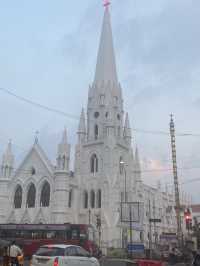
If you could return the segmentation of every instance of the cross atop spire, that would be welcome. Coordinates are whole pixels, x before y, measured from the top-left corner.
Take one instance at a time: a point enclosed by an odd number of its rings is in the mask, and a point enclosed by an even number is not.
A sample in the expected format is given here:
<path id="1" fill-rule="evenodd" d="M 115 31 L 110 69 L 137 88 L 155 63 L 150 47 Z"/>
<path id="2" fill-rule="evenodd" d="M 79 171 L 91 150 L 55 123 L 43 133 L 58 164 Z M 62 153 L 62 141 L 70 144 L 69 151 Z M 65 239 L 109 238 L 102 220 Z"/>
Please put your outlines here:
<path id="1" fill-rule="evenodd" d="M 118 80 L 116 66 L 114 48 L 113 41 L 111 24 L 110 19 L 110 15 L 108 7 L 110 3 L 109 0 L 104 0 L 104 6 L 106 7 L 105 9 L 103 22 L 102 31 L 100 39 L 100 43 L 99 48 L 97 59 L 96 70 L 94 82 L 97 86 L 99 84 L 101 85 L 103 81 L 106 84 L 110 81 L 112 85 L 118 86 Z"/>
<path id="2" fill-rule="evenodd" d="M 103 4 L 105 8 L 109 8 L 107 7 L 111 4 L 109 0 L 104 0 L 104 4 Z"/>

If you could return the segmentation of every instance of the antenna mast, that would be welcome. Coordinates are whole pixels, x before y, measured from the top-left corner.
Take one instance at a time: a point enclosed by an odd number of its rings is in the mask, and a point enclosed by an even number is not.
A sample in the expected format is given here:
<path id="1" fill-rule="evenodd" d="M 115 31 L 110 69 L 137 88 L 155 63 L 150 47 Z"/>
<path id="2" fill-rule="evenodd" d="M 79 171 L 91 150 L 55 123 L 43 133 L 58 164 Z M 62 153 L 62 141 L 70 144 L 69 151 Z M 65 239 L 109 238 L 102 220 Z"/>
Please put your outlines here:
<path id="1" fill-rule="evenodd" d="M 181 247 L 182 242 L 182 238 L 181 219 L 181 210 L 179 193 L 179 189 L 178 176 L 177 168 L 176 149 L 175 131 L 175 127 L 173 119 L 173 115 L 171 115 L 170 126 L 171 145 L 172 155 L 173 170 L 174 180 L 175 198 L 175 202 L 176 206 L 175 206 L 177 222 L 177 234 L 179 247 Z"/>

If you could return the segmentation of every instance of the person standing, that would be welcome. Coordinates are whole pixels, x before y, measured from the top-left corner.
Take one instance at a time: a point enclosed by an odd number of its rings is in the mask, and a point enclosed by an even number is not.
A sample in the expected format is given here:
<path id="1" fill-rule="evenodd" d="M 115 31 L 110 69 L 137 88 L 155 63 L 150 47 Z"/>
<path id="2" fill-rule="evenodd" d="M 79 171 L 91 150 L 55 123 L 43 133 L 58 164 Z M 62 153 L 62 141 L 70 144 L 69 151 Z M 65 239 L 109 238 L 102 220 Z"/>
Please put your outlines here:
<path id="1" fill-rule="evenodd" d="M 15 241 L 13 241 L 10 247 L 10 254 L 11 266 L 19 266 L 18 257 L 20 255 L 22 255 L 22 250 L 16 245 Z"/>
<path id="2" fill-rule="evenodd" d="M 9 266 L 9 250 L 8 246 L 5 246 L 3 249 L 3 266 Z"/>

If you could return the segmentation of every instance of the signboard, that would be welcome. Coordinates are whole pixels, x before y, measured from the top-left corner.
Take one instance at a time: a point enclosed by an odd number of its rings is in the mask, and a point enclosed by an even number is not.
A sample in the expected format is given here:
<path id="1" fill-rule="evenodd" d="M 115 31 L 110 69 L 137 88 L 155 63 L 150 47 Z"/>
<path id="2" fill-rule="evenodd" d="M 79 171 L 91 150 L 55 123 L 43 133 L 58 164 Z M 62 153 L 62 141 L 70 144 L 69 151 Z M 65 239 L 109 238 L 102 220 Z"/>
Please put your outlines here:
<path id="1" fill-rule="evenodd" d="M 127 247 L 128 252 L 132 252 L 135 253 L 133 252 L 138 253 L 144 253 L 144 245 L 142 244 L 128 244 Z"/>
<path id="2" fill-rule="evenodd" d="M 137 202 L 121 202 L 121 222 L 125 222 L 127 223 L 131 222 L 136 223 L 140 223 L 142 220 L 142 212 L 143 208 L 141 208 L 141 203 Z"/>
<path id="3" fill-rule="evenodd" d="M 177 240 L 177 236 L 176 233 L 164 233 L 160 235 L 160 240 L 165 240 L 170 241 Z"/>
<path id="4" fill-rule="evenodd" d="M 149 219 L 149 222 L 157 223 L 161 223 L 161 219 Z"/>

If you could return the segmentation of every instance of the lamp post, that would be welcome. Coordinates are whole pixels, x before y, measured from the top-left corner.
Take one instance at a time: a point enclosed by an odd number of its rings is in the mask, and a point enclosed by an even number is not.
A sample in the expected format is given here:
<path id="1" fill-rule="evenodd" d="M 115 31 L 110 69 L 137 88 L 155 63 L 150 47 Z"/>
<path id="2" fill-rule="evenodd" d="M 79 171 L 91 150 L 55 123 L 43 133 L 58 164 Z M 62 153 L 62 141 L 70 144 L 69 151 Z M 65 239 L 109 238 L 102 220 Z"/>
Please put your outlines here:
<path id="1" fill-rule="evenodd" d="M 127 200 L 127 196 L 126 183 L 127 183 L 126 179 L 126 175 L 125 162 L 124 161 L 120 161 L 120 165 L 122 168 L 124 172 L 124 194 L 125 192 L 124 197 L 124 201 L 126 204 Z"/>
<path id="2" fill-rule="evenodd" d="M 130 257 L 132 260 L 132 254 L 133 256 L 132 251 L 133 238 L 132 233 L 132 213 L 131 204 L 128 204 L 127 196 L 127 192 L 126 185 L 127 187 L 127 182 L 126 178 L 127 180 L 126 174 L 125 163 L 122 161 L 120 161 L 120 165 L 124 168 L 122 168 L 124 171 L 124 193 L 125 193 L 124 197 L 125 209 L 128 205 L 129 207 L 129 225 L 130 229 L 129 227 L 130 233 L 130 244 L 131 248 Z"/>

